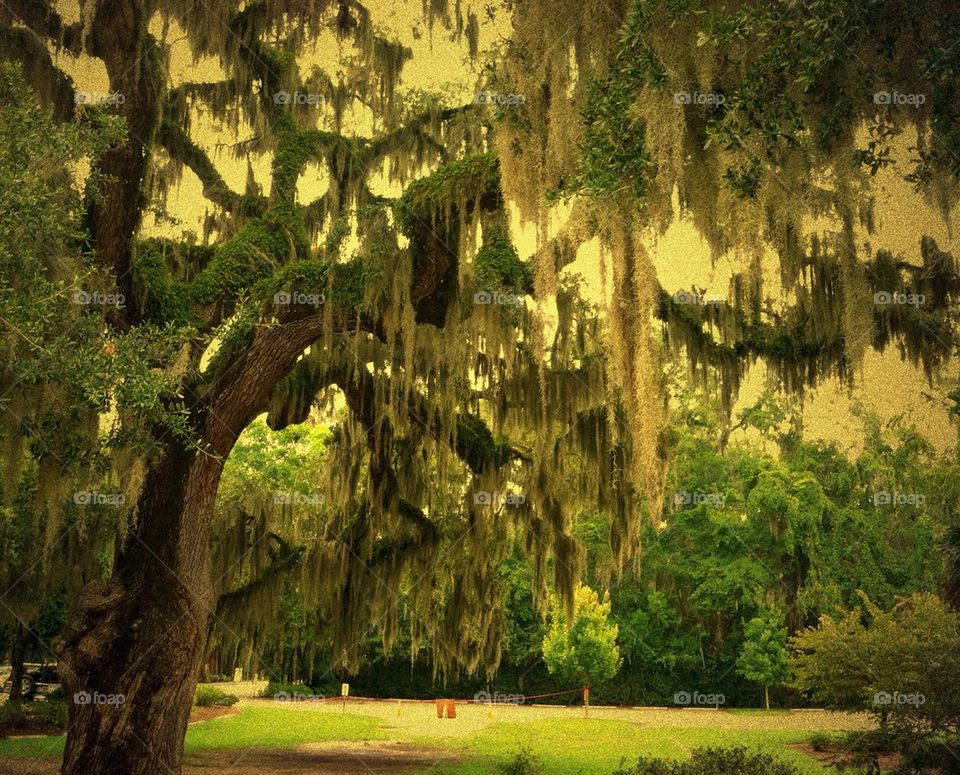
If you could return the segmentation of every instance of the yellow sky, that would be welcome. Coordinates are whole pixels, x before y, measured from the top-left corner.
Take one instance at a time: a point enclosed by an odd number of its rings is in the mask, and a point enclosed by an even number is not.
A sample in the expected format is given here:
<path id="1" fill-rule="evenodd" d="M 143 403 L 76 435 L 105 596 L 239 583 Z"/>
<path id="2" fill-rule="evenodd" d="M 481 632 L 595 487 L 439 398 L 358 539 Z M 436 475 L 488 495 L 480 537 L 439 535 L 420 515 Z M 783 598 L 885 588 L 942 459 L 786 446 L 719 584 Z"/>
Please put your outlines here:
<path id="1" fill-rule="evenodd" d="M 931 388 L 920 371 L 901 361 L 894 347 L 883 354 L 868 353 L 851 394 L 832 381 L 809 393 L 805 401 L 806 426 L 810 434 L 857 446 L 856 424 L 850 410 L 854 399 L 885 418 L 903 414 L 918 424 L 939 448 L 956 445 L 956 430 L 948 420 L 944 395 L 957 383 L 957 363 L 951 363 L 944 375 L 946 383 Z M 480 63 L 467 60 L 464 41 L 455 42 L 440 24 L 431 33 L 421 18 L 422 0 L 378 0 L 370 5 L 378 25 L 412 48 L 414 56 L 404 69 L 401 91 L 412 87 L 445 93 L 458 102 L 469 102 L 479 83 Z M 903 179 L 913 139 L 907 132 L 898 139 L 895 155 L 898 163 L 881 171 L 873 181 L 877 232 L 871 236 L 860 230 L 857 241 L 892 250 L 910 261 L 917 261 L 920 237 L 931 234 L 944 251 L 958 247 L 949 222 Z M 646 242 L 662 286 L 669 291 L 693 286 L 706 287 L 708 296 L 725 297 L 731 276 L 743 266 L 729 256 L 714 257 L 689 218 L 678 212 L 671 226 L 659 237 L 651 231 Z M 189 231 L 201 235 L 204 216 L 210 205 L 202 196 L 200 181 L 187 169 L 169 197 L 168 207 L 179 223 L 171 224 L 146 216 L 143 235 L 178 237 Z M 248 160 L 233 158 L 226 145 L 245 138 L 211 115 L 198 112 L 193 118 L 193 138 L 211 155 L 229 187 L 242 192 L 247 176 Z M 171 87 L 188 80 L 215 81 L 225 76 L 213 58 L 194 63 L 182 30 L 171 24 L 167 31 L 171 60 Z M 75 60 L 61 52 L 57 63 L 73 77 L 78 89 L 102 94 L 107 92 L 106 74 L 101 64 L 91 59 Z M 600 298 L 597 244 L 585 245 L 571 269 L 588 279 L 587 294 Z M 339 55 L 339 43 L 329 34 L 299 59 L 302 73 L 313 64 L 327 65 Z M 327 185 L 324 171 L 313 166 L 298 187 L 302 202 L 313 201 Z M 489 22 L 481 12 L 481 51 L 486 51 L 508 32 L 503 14 L 498 22 Z M 765 386 L 766 376 L 761 367 L 752 371 L 744 386 L 740 405 L 751 403 Z M 535 233 L 514 218 L 515 237 L 522 256 L 533 252 Z M 257 179 L 268 190 L 269 156 L 250 159 Z M 76 0 L 60 0 L 59 9 L 69 18 L 77 18 Z M 384 175 L 373 175 L 373 187 L 386 191 L 389 187 Z M 358 113 L 349 124 L 362 133 L 365 117 Z M 161 35 L 162 22 L 154 21 L 154 34 Z M 768 293 L 776 294 L 778 288 L 768 284 Z M 812 228 L 831 228 L 822 222 Z"/>

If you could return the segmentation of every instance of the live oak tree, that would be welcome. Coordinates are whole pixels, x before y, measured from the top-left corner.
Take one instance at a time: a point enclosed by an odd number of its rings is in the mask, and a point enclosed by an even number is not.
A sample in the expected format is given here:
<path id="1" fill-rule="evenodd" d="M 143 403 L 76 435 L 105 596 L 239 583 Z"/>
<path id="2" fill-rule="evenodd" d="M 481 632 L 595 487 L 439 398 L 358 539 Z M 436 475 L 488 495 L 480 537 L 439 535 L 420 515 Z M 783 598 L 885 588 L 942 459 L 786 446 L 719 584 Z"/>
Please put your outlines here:
<path id="1" fill-rule="evenodd" d="M 496 563 L 518 536 L 535 562 L 537 595 L 546 600 L 548 569 L 558 593 L 571 599 L 580 553 L 567 529 L 573 504 L 586 493 L 629 518 L 635 508 L 621 463 L 629 456 L 628 432 L 606 386 L 594 311 L 567 290 L 555 297 L 559 314 L 552 342 L 537 340 L 524 301 L 532 275 L 513 249 L 488 122 L 473 105 L 400 104 L 393 92 L 408 49 L 380 36 L 364 7 L 351 3 L 255 3 L 214 9 L 178 3 L 106 2 L 90 6 L 73 26 L 42 4 L 4 5 L 5 45 L 58 120 L 71 121 L 74 92 L 44 45 L 98 58 L 109 74 L 111 99 L 78 109 L 80 122 L 120 114 L 125 135 L 91 158 L 94 181 L 83 224 L 89 236 L 89 276 L 49 261 L 42 267 L 59 282 L 57 301 L 73 290 L 117 303 L 74 308 L 98 354 L 99 391 L 48 401 L 39 343 L 21 359 L 37 373 L 30 384 L 11 375 L 11 441 L 28 440 L 40 465 L 52 465 L 41 445 L 71 439 L 80 450 L 72 464 L 117 497 L 117 545 L 109 578 L 92 582 L 79 595 L 58 652 L 66 694 L 94 690 L 126 697 L 119 715 L 94 704 L 72 705 L 63 772 L 164 772 L 179 768 L 187 717 L 211 626 L 237 600 L 254 615 L 263 608 L 248 602 L 293 565 L 318 599 L 339 664 L 354 664 L 363 634 L 374 626 L 388 643 L 396 631 L 398 586 L 408 577 L 422 637 L 429 637 L 440 669 L 493 669 L 499 658 Z M 244 547 L 262 537 L 276 549 L 268 568 L 217 598 L 215 581 L 230 571 L 213 568 L 214 502 L 223 465 L 242 431 L 261 413 L 275 430 L 300 421 L 335 392 L 346 405 L 324 490 L 335 508 L 303 557 L 289 558 L 256 516 L 225 535 Z M 143 239 L 138 231 L 147 201 L 164 192 L 158 156 L 198 176 L 215 208 L 204 244 Z M 269 180 L 232 192 L 190 132 L 195 102 L 236 116 L 257 132 L 249 153 L 269 158 Z M 150 32 L 155 13 L 189 32 L 195 55 L 219 57 L 229 73 L 223 82 L 169 85 L 164 44 Z M 300 74 L 296 52 L 324 31 L 351 51 L 334 74 Z M 280 94 L 319 91 L 330 108 L 323 127 Z M 313 202 L 298 201 L 297 184 L 311 163 L 329 177 L 326 192 Z M 372 191 L 371 171 L 386 166 L 406 190 L 394 201 Z M 369 111 L 371 134 L 351 135 L 342 126 L 347 107 Z M 84 416 L 87 422 L 44 427 L 64 406 Z M 564 479 L 564 462 L 582 451 L 595 463 Z M 75 477 L 54 468 L 60 496 Z M 45 513 L 55 523 L 63 497 L 52 497 Z M 82 382 L 48 364 L 49 373 L 72 385 Z M 477 20 L 461 24 L 470 49 Z M 125 362 L 132 354 L 142 358 L 141 374 Z M 29 226 L 23 208 L 9 214 Z M 435 171 L 412 182 L 424 164 Z"/>
<path id="2" fill-rule="evenodd" d="M 231 625 L 255 628 L 282 574 L 293 571 L 311 594 L 339 665 L 356 664 L 360 639 L 373 627 L 390 643 L 398 628 L 397 591 L 407 583 L 416 643 L 429 644 L 439 671 L 493 669 L 500 658 L 497 564 L 519 543 L 534 567 L 534 593 L 543 605 L 551 585 L 570 610 L 583 558 L 570 519 L 581 506 L 609 512 L 611 563 L 618 568 L 638 550 L 642 513 L 659 513 L 664 479 L 662 359 L 680 354 L 700 376 L 715 375 L 729 405 L 749 364 L 765 357 L 785 388 L 799 390 L 829 375 L 849 376 L 866 349 L 894 342 L 932 374 L 954 350 L 951 307 L 958 289 L 953 256 L 926 238 L 914 263 L 884 251 L 859 255 L 853 224 L 870 216 L 859 200 L 899 114 L 885 111 L 869 147 L 854 155 L 854 129 L 874 117 L 860 62 L 924 85 L 936 99 L 910 117 L 924 138 L 914 181 L 949 205 L 955 195 L 957 31 L 936 3 L 786 4 L 736 5 L 614 0 L 593 13 L 572 0 L 509 3 L 511 34 L 487 70 L 485 87 L 524 97 L 483 106 L 440 97 L 397 93 L 410 49 L 386 33 L 359 0 L 90 1 L 73 14 L 47 0 L 9 0 L 0 5 L 0 52 L 19 63 L 34 92 L 60 122 L 75 122 L 75 89 L 59 65 L 76 56 L 97 62 L 110 82 L 106 104 L 80 107 L 80 123 L 122 117 L 124 134 L 90 155 L 93 183 L 78 240 L 91 270 L 46 265 L 65 287 L 124 303 L 73 310 L 99 357 L 97 389 L 50 398 L 50 384 L 84 385 L 83 378 L 43 361 L 41 343 L 28 340 L 19 361 L 35 368 L 32 382 L 3 371 L 14 422 L 5 416 L 6 439 L 27 441 L 49 485 L 49 520 L 79 475 L 122 493 L 111 573 L 83 589 L 58 652 L 67 694 L 86 689 L 126 695 L 119 715 L 94 705 L 72 706 L 63 772 L 144 773 L 178 771 L 192 694 L 214 624 L 226 649 Z M 316 532 L 294 548 L 269 523 L 292 517 L 272 502 L 224 515 L 214 508 L 223 467 L 242 432 L 263 413 L 274 430 L 304 421 L 316 405 L 341 412 L 320 484 L 327 505 Z M 747 258 L 723 305 L 691 305 L 661 286 L 640 238 L 646 224 L 666 225 L 674 188 L 717 253 L 736 245 Z M 165 218 L 164 195 L 179 174 L 195 175 L 210 203 L 201 239 L 147 239 L 140 227 L 148 208 Z M 432 1 L 423 5 L 428 34 L 460 37 L 467 55 L 477 55 L 481 8 Z M 232 130 L 234 152 L 251 170 L 243 191 L 230 188 L 196 126 L 207 111 Z M 597 241 L 605 296 L 600 308 L 581 297 L 569 270 L 582 246 Z M 214 80 L 171 72 L 171 41 L 182 36 Z M 761 255 L 771 245 L 780 259 L 784 303 L 767 303 Z M 828 239 L 806 239 L 806 216 L 834 212 L 843 228 Z M 538 234 L 533 258 L 516 253 L 511 209 Z M 726 107 L 674 100 L 693 85 L 727 94 Z M 873 305 L 874 292 L 924 294 L 927 307 Z M 329 67 L 310 67 L 318 40 L 339 51 Z M 323 194 L 304 202 L 301 183 L 310 174 L 327 181 Z M 802 196 L 786 197 L 778 180 L 783 175 L 802 186 Z M 322 112 L 294 97 L 321 94 Z M 383 194 L 380 171 L 403 195 Z M 237 573 L 233 564 L 249 555 L 259 560 Z"/>

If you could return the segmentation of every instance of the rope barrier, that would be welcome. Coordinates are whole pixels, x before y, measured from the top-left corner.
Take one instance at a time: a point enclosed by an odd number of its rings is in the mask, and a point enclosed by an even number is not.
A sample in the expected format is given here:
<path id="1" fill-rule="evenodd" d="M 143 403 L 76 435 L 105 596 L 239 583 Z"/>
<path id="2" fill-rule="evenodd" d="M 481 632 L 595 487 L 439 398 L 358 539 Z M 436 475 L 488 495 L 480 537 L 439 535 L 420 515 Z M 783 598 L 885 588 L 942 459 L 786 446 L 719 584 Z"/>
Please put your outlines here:
<path id="1" fill-rule="evenodd" d="M 512 696 L 522 698 L 522 702 L 499 702 L 493 698 L 499 695 L 489 695 L 490 699 L 464 698 L 437 698 L 429 699 L 370 697 L 353 695 L 343 696 L 336 695 L 328 696 L 304 695 L 290 694 L 291 699 L 298 697 L 302 697 L 304 701 L 316 701 L 320 702 L 335 701 L 343 702 L 348 701 L 382 702 L 399 703 L 415 703 L 434 704 L 437 699 L 450 699 L 454 702 L 487 705 L 513 705 L 522 704 L 530 700 L 573 694 L 582 694 L 582 689 L 579 688 L 555 692 L 532 695 L 517 694 L 504 696 Z M 278 694 L 289 694 L 282 692 Z"/>

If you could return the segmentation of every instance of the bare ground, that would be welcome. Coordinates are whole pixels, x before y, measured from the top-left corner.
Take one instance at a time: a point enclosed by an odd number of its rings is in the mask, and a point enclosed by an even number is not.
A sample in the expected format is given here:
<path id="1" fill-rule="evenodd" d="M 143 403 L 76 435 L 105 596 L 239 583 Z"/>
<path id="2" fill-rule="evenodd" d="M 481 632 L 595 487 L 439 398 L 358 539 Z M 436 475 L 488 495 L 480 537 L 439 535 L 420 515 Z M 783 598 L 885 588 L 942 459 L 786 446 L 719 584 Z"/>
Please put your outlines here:
<path id="1" fill-rule="evenodd" d="M 396 743 L 372 743 L 351 745 L 338 744 L 331 746 L 312 745 L 292 750 L 252 749 L 247 751 L 225 752 L 208 752 L 185 756 L 184 775 L 210 775 L 213 771 L 238 775 L 403 775 L 420 771 L 436 763 L 451 763 L 460 759 L 449 751 Z M 0 771 L 8 775 L 56 775 L 60 769 L 57 760 L 0 759 Z"/>

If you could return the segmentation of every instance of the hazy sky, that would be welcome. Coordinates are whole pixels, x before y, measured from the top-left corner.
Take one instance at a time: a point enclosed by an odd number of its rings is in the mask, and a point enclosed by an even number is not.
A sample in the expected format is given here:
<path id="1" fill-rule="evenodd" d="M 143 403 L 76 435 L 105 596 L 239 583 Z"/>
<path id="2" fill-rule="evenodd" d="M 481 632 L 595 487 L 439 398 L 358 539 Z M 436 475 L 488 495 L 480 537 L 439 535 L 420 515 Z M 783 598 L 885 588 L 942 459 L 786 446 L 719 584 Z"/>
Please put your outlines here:
<path id="1" fill-rule="evenodd" d="M 805 404 L 808 433 L 856 447 L 858 440 L 855 421 L 849 410 L 854 399 L 885 418 L 903 414 L 919 425 L 939 448 L 956 445 L 956 431 L 947 418 L 945 394 L 957 384 L 958 369 L 955 362 L 945 371 L 943 386 L 929 387 L 922 373 L 901 360 L 894 347 L 883 354 L 869 352 L 860 370 L 851 396 L 834 381 L 808 393 Z M 470 62 L 463 41 L 457 42 L 439 25 L 431 32 L 421 18 L 422 0 L 380 0 L 370 4 L 377 23 L 413 49 L 414 56 L 404 70 L 401 88 L 443 92 L 456 102 L 467 103 L 478 89 L 482 59 L 510 29 L 505 13 L 493 23 L 481 13 L 481 62 Z M 920 237 L 933 235 L 942 250 L 955 251 L 958 245 L 948 222 L 903 180 L 913 138 L 901 134 L 895 149 L 896 164 L 881 171 L 874 180 L 876 234 L 858 233 L 858 242 L 886 248 L 912 262 L 918 262 Z M 663 287 L 669 291 L 693 286 L 706 287 L 709 295 L 725 296 L 731 274 L 741 268 L 741 262 L 728 256 L 714 257 L 688 218 L 678 213 L 672 226 L 662 236 L 650 233 L 646 243 Z M 187 230 L 201 235 L 203 218 L 210 205 L 202 196 L 199 180 L 187 169 L 171 194 L 168 207 L 179 223 L 162 223 L 149 214 L 144 223 L 144 234 L 177 237 Z M 247 160 L 232 158 L 226 146 L 246 138 L 213 116 L 198 112 L 193 118 L 193 136 L 214 158 L 226 182 L 235 190 L 242 190 L 248 173 Z M 186 80 L 216 81 L 225 75 L 213 59 L 193 62 L 182 31 L 172 24 L 165 35 L 171 46 L 172 86 Z M 108 82 L 101 63 L 87 59 L 75 60 L 62 53 L 57 63 L 73 77 L 79 90 L 106 94 Z M 341 55 L 340 45 L 332 35 L 319 38 L 314 49 L 301 55 L 302 73 L 314 64 L 328 67 Z M 587 244 L 572 269 L 587 278 L 587 294 L 600 298 L 597 245 Z M 304 202 L 313 200 L 327 186 L 324 172 L 313 166 L 301 182 L 300 195 Z M 764 369 L 757 367 L 745 383 L 740 404 L 752 402 L 765 385 Z M 529 255 L 535 247 L 535 232 L 514 220 L 515 238 L 522 255 Z M 268 184 L 269 157 L 250 160 L 260 184 Z M 67 19 L 79 17 L 75 0 L 61 1 L 58 6 Z M 354 132 L 368 133 L 367 118 L 359 112 L 350 121 Z M 811 224 L 811 231 L 838 229 L 839 225 L 822 222 Z M 776 256 L 768 256 L 769 277 L 777 277 Z M 391 189 L 383 177 L 373 187 L 385 192 Z M 158 17 L 153 28 L 158 37 L 164 28 Z"/>

